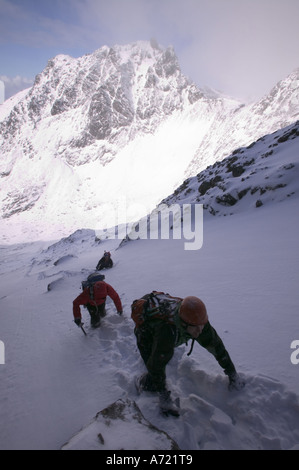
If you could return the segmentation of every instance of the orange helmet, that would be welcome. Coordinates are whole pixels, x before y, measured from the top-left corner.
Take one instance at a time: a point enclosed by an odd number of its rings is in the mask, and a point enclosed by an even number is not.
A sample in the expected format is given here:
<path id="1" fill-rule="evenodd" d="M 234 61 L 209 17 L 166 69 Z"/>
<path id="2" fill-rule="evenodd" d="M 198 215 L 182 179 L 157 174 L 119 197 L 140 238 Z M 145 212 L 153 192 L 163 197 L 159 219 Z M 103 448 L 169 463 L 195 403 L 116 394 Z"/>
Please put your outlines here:
<path id="1" fill-rule="evenodd" d="M 184 298 L 181 304 L 180 310 L 179 314 L 181 319 L 186 323 L 192 325 L 205 325 L 208 321 L 208 317 L 206 308 L 204 303 L 198 298 L 194 296 L 189 296 Z"/>

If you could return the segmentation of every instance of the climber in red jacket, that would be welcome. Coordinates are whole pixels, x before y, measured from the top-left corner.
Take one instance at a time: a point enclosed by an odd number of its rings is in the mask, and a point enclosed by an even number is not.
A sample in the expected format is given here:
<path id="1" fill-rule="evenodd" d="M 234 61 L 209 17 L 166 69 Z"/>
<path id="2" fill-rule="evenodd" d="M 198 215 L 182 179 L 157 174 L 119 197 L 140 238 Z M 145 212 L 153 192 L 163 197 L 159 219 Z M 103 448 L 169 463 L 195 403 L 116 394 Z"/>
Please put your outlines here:
<path id="1" fill-rule="evenodd" d="M 101 318 L 106 315 L 105 304 L 108 295 L 113 301 L 115 305 L 117 311 L 120 316 L 122 313 L 122 304 L 120 298 L 118 294 L 113 288 L 113 287 L 104 281 L 98 281 L 91 287 L 85 288 L 83 292 L 73 301 L 73 310 L 74 320 L 76 324 L 80 327 L 82 318 L 80 309 L 80 305 L 86 306 L 90 314 L 91 318 L 91 326 L 96 327 L 100 325 Z"/>

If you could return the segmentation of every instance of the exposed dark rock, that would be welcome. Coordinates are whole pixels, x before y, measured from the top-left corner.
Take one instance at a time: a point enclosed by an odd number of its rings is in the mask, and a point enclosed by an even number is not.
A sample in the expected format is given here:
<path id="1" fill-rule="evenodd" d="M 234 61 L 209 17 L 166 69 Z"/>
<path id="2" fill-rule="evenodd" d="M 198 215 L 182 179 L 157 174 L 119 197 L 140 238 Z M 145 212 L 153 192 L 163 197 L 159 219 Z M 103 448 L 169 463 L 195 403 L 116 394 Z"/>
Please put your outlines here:
<path id="1" fill-rule="evenodd" d="M 229 193 L 227 193 L 221 196 L 217 196 L 216 198 L 216 202 L 219 204 L 226 206 L 232 206 L 236 204 L 238 202 L 236 198 L 235 198 Z"/>

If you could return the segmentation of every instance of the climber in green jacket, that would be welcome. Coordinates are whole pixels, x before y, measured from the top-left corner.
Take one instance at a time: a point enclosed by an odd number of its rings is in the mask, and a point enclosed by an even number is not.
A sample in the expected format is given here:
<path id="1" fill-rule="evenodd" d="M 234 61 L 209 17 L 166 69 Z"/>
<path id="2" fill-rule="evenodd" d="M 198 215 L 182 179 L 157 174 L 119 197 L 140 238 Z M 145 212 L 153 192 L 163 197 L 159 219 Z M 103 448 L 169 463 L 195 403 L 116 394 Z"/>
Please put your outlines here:
<path id="1" fill-rule="evenodd" d="M 240 390 L 246 384 L 240 378 L 230 357 L 221 339 L 209 321 L 205 304 L 198 297 L 190 296 L 183 299 L 162 293 L 153 292 L 136 301 L 132 305 L 132 319 L 136 322 L 135 333 L 139 351 L 147 369 L 147 373 L 142 375 L 139 379 L 138 386 L 140 390 L 162 393 L 166 391 L 166 366 L 173 356 L 175 348 L 192 340 L 191 353 L 195 341 L 211 353 L 229 378 L 229 390 Z"/>

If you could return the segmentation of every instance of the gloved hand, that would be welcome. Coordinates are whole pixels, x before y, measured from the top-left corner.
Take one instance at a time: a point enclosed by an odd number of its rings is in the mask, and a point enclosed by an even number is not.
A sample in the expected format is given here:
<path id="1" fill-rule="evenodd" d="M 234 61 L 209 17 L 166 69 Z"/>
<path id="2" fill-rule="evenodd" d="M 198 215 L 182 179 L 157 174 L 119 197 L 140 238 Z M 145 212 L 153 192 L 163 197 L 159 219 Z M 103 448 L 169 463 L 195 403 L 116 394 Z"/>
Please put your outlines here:
<path id="1" fill-rule="evenodd" d="M 118 314 L 121 316 L 123 313 L 123 311 L 118 311 Z"/>
<path id="2" fill-rule="evenodd" d="M 75 318 L 74 322 L 75 322 L 78 327 L 82 326 L 81 325 L 81 319 L 79 318 Z"/>

